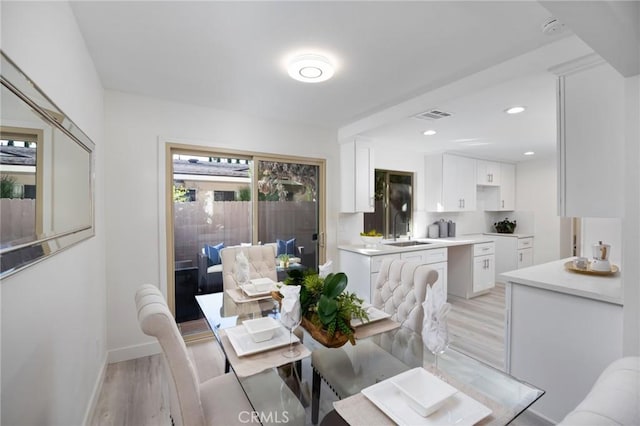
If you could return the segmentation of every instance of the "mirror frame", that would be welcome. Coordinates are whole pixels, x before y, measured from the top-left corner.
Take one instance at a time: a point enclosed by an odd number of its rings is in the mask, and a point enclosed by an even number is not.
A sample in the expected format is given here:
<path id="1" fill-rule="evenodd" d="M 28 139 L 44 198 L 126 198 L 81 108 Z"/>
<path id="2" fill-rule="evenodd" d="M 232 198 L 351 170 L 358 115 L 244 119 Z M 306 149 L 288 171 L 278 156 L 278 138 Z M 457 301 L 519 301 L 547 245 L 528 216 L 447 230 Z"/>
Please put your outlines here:
<path id="1" fill-rule="evenodd" d="M 90 216 L 89 220 L 90 224 L 60 231 L 45 231 L 34 240 L 0 249 L 0 258 L 6 259 L 6 254 L 22 252 L 28 254 L 20 262 L 0 273 L 0 279 L 4 279 L 18 272 L 89 238 L 95 236 L 95 167 L 94 144 L 89 137 L 58 108 L 47 96 L 4 52 L 0 49 L 0 84 L 6 88 L 27 104 L 31 108 L 45 121 L 53 127 L 61 131 L 81 148 L 89 153 L 89 196 L 87 201 L 90 205 L 89 212 Z M 41 252 L 41 254 L 30 258 L 28 253 Z"/>

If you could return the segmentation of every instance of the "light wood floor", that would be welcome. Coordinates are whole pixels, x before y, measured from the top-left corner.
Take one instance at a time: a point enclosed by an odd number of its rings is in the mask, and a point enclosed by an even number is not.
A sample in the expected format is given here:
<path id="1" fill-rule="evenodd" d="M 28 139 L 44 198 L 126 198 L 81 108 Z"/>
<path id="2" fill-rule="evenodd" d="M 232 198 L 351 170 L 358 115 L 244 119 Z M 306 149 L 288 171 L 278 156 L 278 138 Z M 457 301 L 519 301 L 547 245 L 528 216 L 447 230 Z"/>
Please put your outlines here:
<path id="1" fill-rule="evenodd" d="M 452 306 L 448 319 L 451 341 L 450 346 L 475 358 L 499 369 L 504 370 L 505 346 L 505 295 L 504 284 L 499 283 L 488 293 L 468 300 L 463 298 L 449 295 L 448 300 Z"/>

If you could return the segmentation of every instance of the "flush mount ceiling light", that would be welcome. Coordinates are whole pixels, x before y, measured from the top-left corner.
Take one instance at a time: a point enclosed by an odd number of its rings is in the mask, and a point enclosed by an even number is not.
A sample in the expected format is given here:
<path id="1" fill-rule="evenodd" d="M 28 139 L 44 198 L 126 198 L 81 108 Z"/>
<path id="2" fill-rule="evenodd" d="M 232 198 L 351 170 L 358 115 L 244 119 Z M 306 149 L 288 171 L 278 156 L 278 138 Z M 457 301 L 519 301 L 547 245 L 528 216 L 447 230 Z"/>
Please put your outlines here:
<path id="1" fill-rule="evenodd" d="M 431 129 L 429 130 L 427 130 L 423 132 L 423 135 L 427 136 L 431 136 L 436 134 L 437 132 L 435 130 Z"/>
<path id="2" fill-rule="evenodd" d="M 509 114 L 518 114 L 523 112 L 526 108 L 523 106 L 514 106 L 505 110 L 506 113 Z"/>
<path id="3" fill-rule="evenodd" d="M 288 67 L 288 74 L 294 79 L 302 82 L 313 83 L 322 82 L 331 78 L 334 74 L 334 68 L 327 58 L 323 56 L 314 54 L 307 54 L 297 56 L 291 61 Z"/>
<path id="4" fill-rule="evenodd" d="M 531 151 L 527 151 L 526 153 L 525 151 L 523 155 L 527 156 L 531 156 L 535 154 L 535 152 Z"/>

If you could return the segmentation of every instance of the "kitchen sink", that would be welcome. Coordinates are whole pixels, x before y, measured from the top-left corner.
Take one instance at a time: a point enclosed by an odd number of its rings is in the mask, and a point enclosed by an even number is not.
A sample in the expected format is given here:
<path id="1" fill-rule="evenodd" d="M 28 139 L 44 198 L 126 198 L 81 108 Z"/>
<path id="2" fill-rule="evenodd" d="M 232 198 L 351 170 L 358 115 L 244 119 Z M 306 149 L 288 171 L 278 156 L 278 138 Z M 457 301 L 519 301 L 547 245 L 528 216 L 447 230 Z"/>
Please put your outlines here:
<path id="1" fill-rule="evenodd" d="M 387 243 L 385 244 L 397 247 L 404 247 L 422 245 L 431 244 L 430 242 L 412 241 L 403 241 L 399 242 Z"/>

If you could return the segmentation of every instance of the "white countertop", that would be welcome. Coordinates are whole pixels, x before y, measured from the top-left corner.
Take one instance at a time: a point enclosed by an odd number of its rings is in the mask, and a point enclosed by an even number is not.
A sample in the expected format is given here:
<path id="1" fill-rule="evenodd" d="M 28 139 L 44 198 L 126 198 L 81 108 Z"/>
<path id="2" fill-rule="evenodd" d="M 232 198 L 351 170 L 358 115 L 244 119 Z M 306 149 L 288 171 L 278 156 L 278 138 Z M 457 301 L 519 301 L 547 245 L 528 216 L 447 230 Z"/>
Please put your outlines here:
<path id="1" fill-rule="evenodd" d="M 482 235 L 495 236 L 503 237 L 524 238 L 530 238 L 535 236 L 532 234 L 514 233 L 510 234 L 504 233 L 485 233 Z"/>
<path id="2" fill-rule="evenodd" d="M 393 243 L 393 240 L 384 240 L 383 243 L 373 246 L 367 246 L 363 244 L 357 244 L 339 245 L 338 249 L 357 253 L 370 256 L 382 255 L 421 250 L 425 250 L 441 248 L 445 247 L 475 244 L 495 241 L 491 236 L 482 234 L 473 234 L 454 237 L 433 239 L 425 238 L 416 238 L 415 241 L 430 243 L 404 247 L 397 247 L 385 243 Z M 396 242 L 406 241 L 408 240 L 399 240 Z"/>
<path id="3" fill-rule="evenodd" d="M 619 273 L 606 276 L 584 274 L 569 271 L 564 268 L 564 263 L 576 259 L 572 257 L 503 273 L 498 278 L 503 281 L 534 287 L 611 303 L 622 305 L 622 285 Z"/>

